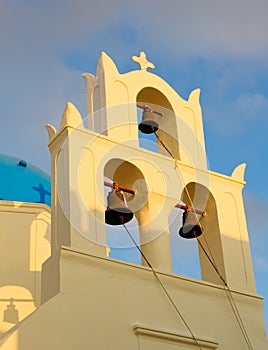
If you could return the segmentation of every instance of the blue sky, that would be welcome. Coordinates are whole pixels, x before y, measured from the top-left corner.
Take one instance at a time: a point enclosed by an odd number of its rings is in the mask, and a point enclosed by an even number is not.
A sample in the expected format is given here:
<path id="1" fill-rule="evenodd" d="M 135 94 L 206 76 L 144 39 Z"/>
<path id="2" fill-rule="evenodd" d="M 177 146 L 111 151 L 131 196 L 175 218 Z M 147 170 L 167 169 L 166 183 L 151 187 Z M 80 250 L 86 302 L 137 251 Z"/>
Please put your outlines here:
<path id="1" fill-rule="evenodd" d="M 47 144 L 48 138 L 44 127 L 48 122 L 58 127 L 67 100 L 73 102 L 85 118 L 86 114 L 86 99 L 84 81 L 80 75 L 85 72 L 95 73 L 100 52 L 105 51 L 116 63 L 121 73 L 138 68 L 130 58 L 143 50 L 156 67 L 154 73 L 162 77 L 185 99 L 194 88 L 200 87 L 208 160 L 212 170 L 229 175 L 238 164 L 247 162 L 246 177 L 247 184 L 244 191 L 246 212 L 258 292 L 266 297 L 266 318 L 268 324 L 268 260 L 267 256 L 268 234 L 265 220 L 268 210 L 268 162 L 267 158 L 268 142 L 268 23 L 267 19 L 268 5 L 267 0 L 241 0 L 229 1 L 201 0 L 137 1 L 133 2 L 120 0 L 112 1 L 70 0 L 26 1 L 2 0 L 0 15 L 0 77 L 0 103 L 1 126 L 0 152 L 18 156 L 31 162 L 50 173 L 50 160 Z"/>

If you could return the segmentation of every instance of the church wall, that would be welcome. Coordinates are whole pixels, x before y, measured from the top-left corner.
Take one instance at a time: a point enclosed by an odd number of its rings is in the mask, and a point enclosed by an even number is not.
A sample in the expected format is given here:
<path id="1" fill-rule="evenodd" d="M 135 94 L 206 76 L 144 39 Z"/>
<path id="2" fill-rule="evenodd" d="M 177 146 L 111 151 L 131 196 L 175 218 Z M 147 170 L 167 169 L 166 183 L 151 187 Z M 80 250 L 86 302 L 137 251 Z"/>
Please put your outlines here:
<path id="1" fill-rule="evenodd" d="M 49 206 L 41 204 L 16 202 L 0 201 L 0 219 L 1 223 L 0 240 L 0 322 L 8 322 L 10 327 L 24 318 L 34 310 L 40 306 L 41 292 L 41 276 L 42 264 L 50 255 L 50 223 L 51 219 Z"/>
<path id="2" fill-rule="evenodd" d="M 29 342 L 33 349 L 70 349 L 77 348 L 82 349 L 95 348 L 100 349 L 114 348 L 118 349 L 145 350 L 155 348 L 160 350 L 177 349 L 198 349 L 181 319 L 169 301 L 151 270 L 147 268 L 110 259 L 87 255 L 67 249 L 62 249 L 60 266 L 61 274 L 60 293 L 42 306 L 14 332 L 4 342 L 1 348 L 5 350 L 10 349 L 13 339 L 17 339 L 17 350 L 29 349 Z M 165 287 L 193 332 L 202 349 L 241 350 L 246 349 L 245 341 L 233 313 L 224 289 L 217 285 L 170 274 L 158 273 L 158 277 Z M 259 348 L 264 349 L 267 345 L 264 332 L 264 319 L 260 317 L 263 305 L 263 301 L 261 297 L 237 291 L 231 291 L 236 303 L 255 350 Z"/>

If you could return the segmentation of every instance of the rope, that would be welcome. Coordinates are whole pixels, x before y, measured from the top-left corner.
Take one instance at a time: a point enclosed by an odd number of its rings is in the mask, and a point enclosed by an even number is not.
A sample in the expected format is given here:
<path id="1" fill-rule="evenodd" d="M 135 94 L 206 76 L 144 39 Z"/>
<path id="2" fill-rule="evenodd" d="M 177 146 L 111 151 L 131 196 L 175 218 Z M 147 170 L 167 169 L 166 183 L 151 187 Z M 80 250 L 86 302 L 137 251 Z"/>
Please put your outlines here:
<path id="1" fill-rule="evenodd" d="M 176 159 L 173 155 L 165 145 L 156 133 L 155 131 L 154 133 L 156 137 L 159 142 L 168 153 L 175 161 L 175 166 L 176 164 Z M 154 132 L 154 129 L 153 130 Z"/>
<path id="2" fill-rule="evenodd" d="M 249 349 L 250 350 L 254 350 L 240 314 L 235 301 L 233 297 L 230 289 L 226 281 L 222 275 L 217 267 L 217 265 L 209 246 L 207 241 L 204 236 L 204 238 L 210 254 L 210 257 L 209 255 L 200 241 L 197 236 L 196 238 L 198 242 L 205 255 L 220 278 L 222 282 L 225 291 L 229 302 L 234 313 L 237 322 Z M 154 133 L 156 137 L 159 142 L 173 159 L 174 159 L 175 163 L 175 168 L 177 169 L 177 160 L 170 150 L 167 147 L 155 132 Z M 182 181 L 185 191 L 190 203 L 191 207 L 194 208 L 192 200 L 188 189 L 181 174 L 177 170 L 177 173 L 180 177 L 180 181 Z M 199 225 L 202 231 L 203 231 L 202 225 L 194 209 L 194 214 Z"/>
<path id="3" fill-rule="evenodd" d="M 188 330 L 199 349 L 202 350 L 202 348 L 199 343 L 197 339 L 193 333 L 190 327 L 186 321 L 182 314 L 179 310 L 177 306 L 166 288 L 161 280 L 150 262 L 146 256 L 142 251 L 132 235 L 124 223 L 123 224 L 123 225 L 130 238 L 146 262 L 149 267 L 152 271 L 154 275 L 161 287 L 171 304 Z"/>

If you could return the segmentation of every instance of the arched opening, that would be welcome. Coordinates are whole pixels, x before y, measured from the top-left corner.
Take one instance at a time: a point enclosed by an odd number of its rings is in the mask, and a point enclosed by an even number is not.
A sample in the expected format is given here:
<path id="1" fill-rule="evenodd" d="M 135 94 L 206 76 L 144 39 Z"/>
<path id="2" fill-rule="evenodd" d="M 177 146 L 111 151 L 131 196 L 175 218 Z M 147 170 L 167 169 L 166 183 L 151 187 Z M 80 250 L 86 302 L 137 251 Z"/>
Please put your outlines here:
<path id="1" fill-rule="evenodd" d="M 220 231 L 219 227 L 217 211 L 215 199 L 209 190 L 204 186 L 198 183 L 190 182 L 184 189 L 182 193 L 181 199 L 187 206 L 196 208 L 206 212 L 206 216 L 197 216 L 197 224 L 201 225 L 203 231 L 202 235 L 198 237 L 199 242 L 198 247 L 202 279 L 217 284 L 221 284 L 222 282 L 220 277 L 213 265 L 214 264 L 221 276 L 225 279 L 225 273 Z"/>
<path id="2" fill-rule="evenodd" d="M 127 229 L 122 225 L 106 225 L 106 242 L 110 250 L 109 257 L 137 264 L 141 264 L 141 257 L 139 251 L 130 237 L 127 231 L 128 230 L 139 247 L 140 243 L 138 223 L 134 213 L 138 211 L 145 205 L 146 205 L 148 193 L 143 175 L 139 169 L 130 162 L 120 159 L 111 159 L 106 165 L 104 169 L 104 181 L 111 184 L 115 182 L 121 187 L 135 190 L 135 195 L 122 190 L 123 195 L 127 206 L 134 214 L 133 219 L 124 225 L 128 228 Z M 112 190 L 110 186 L 105 186 L 104 195 L 105 205 L 107 209 L 107 199 L 108 193 Z"/>
<path id="3" fill-rule="evenodd" d="M 145 106 L 149 106 L 153 110 L 163 115 L 156 115 L 156 119 L 159 126 L 157 133 L 158 136 L 161 140 L 166 146 L 176 159 L 180 159 L 176 117 L 173 108 L 168 100 L 165 95 L 158 90 L 152 87 L 146 87 L 141 90 L 137 95 L 136 101 L 138 106 L 144 107 Z M 142 147 L 161 154 L 169 155 L 166 150 L 159 142 L 156 137 L 154 133 L 150 134 L 144 134 L 139 131 L 139 139 L 140 147 Z M 137 106 L 138 123 L 140 123 L 142 118 L 143 110 Z"/>

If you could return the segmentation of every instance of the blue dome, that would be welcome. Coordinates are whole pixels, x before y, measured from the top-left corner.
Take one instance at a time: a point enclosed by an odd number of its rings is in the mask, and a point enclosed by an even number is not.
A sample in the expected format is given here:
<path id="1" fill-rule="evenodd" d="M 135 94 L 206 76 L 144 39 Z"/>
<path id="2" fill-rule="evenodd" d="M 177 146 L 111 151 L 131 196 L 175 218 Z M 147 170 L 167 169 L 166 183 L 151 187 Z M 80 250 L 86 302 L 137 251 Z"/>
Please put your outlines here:
<path id="1" fill-rule="evenodd" d="M 16 157 L 0 154 L 0 199 L 3 200 L 14 201 L 44 203 L 50 206 L 51 202 L 50 183 L 50 176 L 45 173 L 41 170 L 26 161 Z"/>

